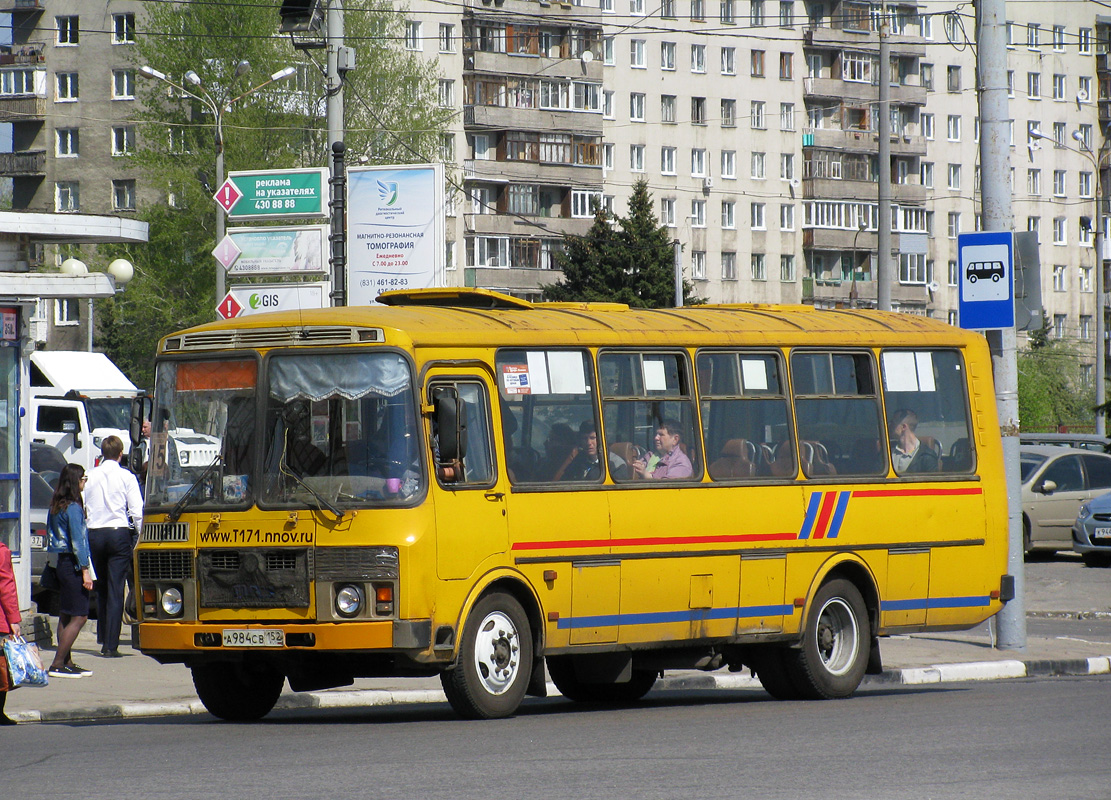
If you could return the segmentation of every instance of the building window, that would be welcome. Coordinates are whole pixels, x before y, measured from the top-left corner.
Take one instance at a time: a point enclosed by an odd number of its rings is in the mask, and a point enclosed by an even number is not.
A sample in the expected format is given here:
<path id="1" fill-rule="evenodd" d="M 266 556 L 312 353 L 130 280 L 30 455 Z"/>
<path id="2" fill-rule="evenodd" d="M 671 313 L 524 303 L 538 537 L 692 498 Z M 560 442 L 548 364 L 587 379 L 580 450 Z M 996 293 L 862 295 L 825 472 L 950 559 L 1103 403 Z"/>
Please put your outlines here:
<path id="1" fill-rule="evenodd" d="M 1052 47 L 1055 52 L 1063 52 L 1065 49 L 1065 27 L 1062 25 L 1054 25 L 1052 29 Z"/>
<path id="2" fill-rule="evenodd" d="M 731 251 L 726 251 L 721 253 L 722 280 L 733 281 L 737 279 L 736 268 L 736 253 Z"/>
<path id="3" fill-rule="evenodd" d="M 1078 32 L 1078 53 L 1082 55 L 1090 55 L 1092 51 L 1092 29 L 1081 27 Z"/>
<path id="4" fill-rule="evenodd" d="M 920 116 L 921 126 L 925 139 L 931 141 L 934 139 L 934 115 L 930 113 L 922 113 Z"/>
<path id="5" fill-rule="evenodd" d="M 1040 244 L 1040 218 L 1036 216 L 1029 216 L 1027 219 L 1027 231 L 1035 233 L 1036 237 L 1036 241 Z"/>
<path id="6" fill-rule="evenodd" d="M 134 126 L 121 126 L 112 128 L 112 156 L 121 156 L 128 155 L 134 151 L 135 145 L 135 130 Z"/>
<path id="7" fill-rule="evenodd" d="M 849 82 L 871 83 L 874 60 L 870 53 L 844 52 L 842 60 L 842 79 Z"/>
<path id="8" fill-rule="evenodd" d="M 780 255 L 780 282 L 793 283 L 796 279 L 795 255 Z"/>
<path id="9" fill-rule="evenodd" d="M 672 198 L 661 198 L 661 208 L 660 219 L 661 225 L 668 227 L 676 227 L 675 210 L 675 200 Z"/>
<path id="10" fill-rule="evenodd" d="M 56 44 L 59 46 L 75 46 L 79 44 L 79 16 L 59 16 L 54 19 L 56 19 Z"/>
<path id="11" fill-rule="evenodd" d="M 644 156 L 645 146 L 641 144 L 635 144 L 630 146 L 630 170 L 634 172 L 644 172 Z"/>
<path id="12" fill-rule="evenodd" d="M 666 175 L 676 175 L 676 170 L 675 163 L 676 147 L 661 147 L 661 174 Z"/>
<path id="13" fill-rule="evenodd" d="M 794 154 L 790 153 L 782 153 L 780 160 L 780 180 L 791 181 L 795 179 L 794 160 Z"/>
<path id="14" fill-rule="evenodd" d="M 924 188 L 933 188 L 934 182 L 934 164 L 931 162 L 927 162 L 923 161 L 921 164 L 921 182 Z"/>
<path id="15" fill-rule="evenodd" d="M 719 18 L 722 23 L 729 24 L 734 24 L 736 20 L 734 6 L 734 0 L 720 0 L 719 7 Z"/>
<path id="16" fill-rule="evenodd" d="M 750 7 L 750 24 L 755 27 L 762 27 L 765 23 L 765 5 L 764 0 L 751 0 Z"/>
<path id="17" fill-rule="evenodd" d="M 766 105 L 764 101 L 751 101 L 751 128 L 755 130 L 762 130 L 766 129 L 766 120 L 765 111 Z"/>
<path id="18" fill-rule="evenodd" d="M 947 119 L 947 137 L 949 141 L 958 142 L 961 140 L 961 117 L 958 115 L 949 115 Z"/>
<path id="19" fill-rule="evenodd" d="M 1064 197 L 1066 193 L 1066 178 L 1067 172 L 1064 170 L 1054 170 L 1053 177 L 1053 195 L 1059 197 Z"/>
<path id="20" fill-rule="evenodd" d="M 721 127 L 736 127 L 736 101 L 733 99 L 721 99 Z"/>
<path id="21" fill-rule="evenodd" d="M 602 149 L 603 169 L 607 171 L 612 171 L 614 168 L 614 159 L 615 145 L 612 143 L 604 143 Z"/>
<path id="22" fill-rule="evenodd" d="M 705 251 L 692 251 L 691 258 L 691 266 L 692 278 L 696 280 L 704 280 L 706 277 L 706 255 Z"/>
<path id="23" fill-rule="evenodd" d="M 951 287 L 959 286 L 960 276 L 959 262 L 955 260 L 949 260 L 947 268 L 947 285 Z"/>
<path id="24" fill-rule="evenodd" d="M 1031 49 L 1039 49 L 1040 45 L 1040 24 L 1036 23 L 1028 23 L 1027 28 L 1027 46 Z"/>
<path id="25" fill-rule="evenodd" d="M 57 326 L 74 326 L 78 325 L 80 320 L 79 311 L 79 300 L 76 298 L 57 298 L 54 302 L 54 324 Z"/>
<path id="26" fill-rule="evenodd" d="M 670 95 L 661 95 L 661 121 L 665 123 L 676 123 L 676 96 Z"/>
<path id="27" fill-rule="evenodd" d="M 691 97 L 691 123 L 697 125 L 706 125 L 706 99 L 703 97 Z"/>
<path id="28" fill-rule="evenodd" d="M 1040 82 L 1041 74 L 1037 72 L 1028 72 L 1028 82 L 1027 93 L 1029 99 L 1040 99 Z"/>
<path id="29" fill-rule="evenodd" d="M 113 209 L 119 211 L 126 210 L 131 211 L 135 210 L 136 196 L 136 182 L 133 180 L 112 180 L 113 196 Z"/>
<path id="30" fill-rule="evenodd" d="M 1089 198 L 1093 197 L 1092 188 L 1092 180 L 1093 172 L 1081 171 L 1078 178 L 1078 191 L 1080 197 Z"/>
<path id="31" fill-rule="evenodd" d="M 676 10 L 676 0 L 662 0 L 660 6 L 660 16 L 663 18 L 676 18 L 677 15 Z"/>
<path id="32" fill-rule="evenodd" d="M 56 73 L 56 84 L 55 98 L 56 102 L 73 102 L 77 100 L 79 96 L 78 86 L 79 88 L 78 73 L 72 72 L 70 73 Z"/>
<path id="33" fill-rule="evenodd" d="M 645 40 L 633 39 L 630 42 L 630 66 L 634 68 L 638 68 L 642 69 L 646 67 L 645 58 Z"/>
<path id="34" fill-rule="evenodd" d="M 120 13 L 118 14 L 113 14 L 113 44 L 133 44 L 135 41 L 135 17 L 134 13 Z"/>
<path id="35" fill-rule="evenodd" d="M 949 212 L 948 216 L 947 235 L 949 239 L 957 239 L 961 229 L 961 216 L 960 212 Z"/>
<path id="36" fill-rule="evenodd" d="M 454 81 L 449 79 L 440 79 L 438 85 L 438 92 L 439 106 L 442 108 L 450 108 L 454 107 Z"/>
<path id="37" fill-rule="evenodd" d="M 614 90 L 603 90 L 603 103 L 602 110 L 603 118 L 608 119 L 614 119 Z"/>
<path id="38" fill-rule="evenodd" d="M 676 69 L 675 63 L 676 55 L 676 44 L 673 42 L 661 42 L 661 69 L 667 71 L 672 71 Z"/>
<path id="39" fill-rule="evenodd" d="M 1027 190 L 1028 194 L 1041 195 L 1041 169 L 1028 169 L 1027 174 Z"/>
<path id="40" fill-rule="evenodd" d="M 795 107 L 793 103 L 780 103 L 780 129 L 786 131 L 791 131 L 795 130 Z"/>
<path id="41" fill-rule="evenodd" d="M 130 70 L 113 70 L 113 83 L 112 98 L 115 100 L 134 100 L 134 71 Z"/>
<path id="42" fill-rule="evenodd" d="M 595 190 L 572 190 L 572 218 L 593 218 L 596 208 L 600 207 L 602 196 L 602 192 Z"/>
<path id="43" fill-rule="evenodd" d="M 1083 340 L 1091 340 L 1093 335 L 1093 317 L 1090 315 L 1080 315 L 1079 338 Z"/>
<path id="44" fill-rule="evenodd" d="M 452 164 L 455 160 L 455 134 L 451 133 L 441 134 L 440 141 L 440 157 L 443 162 Z"/>
<path id="45" fill-rule="evenodd" d="M 960 190 L 961 186 L 961 164 L 948 164 L 948 188 L 951 190 Z"/>
<path id="46" fill-rule="evenodd" d="M 1066 89 L 1066 76 L 1062 74 L 1057 74 L 1053 75 L 1052 92 L 1053 99 L 1059 101 L 1065 99 Z"/>
<path id="47" fill-rule="evenodd" d="M 736 151 L 730 150 L 723 150 L 721 153 L 721 167 L 720 174 L 723 179 L 736 179 Z"/>
<path id="48" fill-rule="evenodd" d="M 1055 217 L 1053 220 L 1053 243 L 1056 245 L 1067 245 L 1067 235 L 1066 231 L 1067 225 L 1067 221 L 1065 217 Z M 1063 287 L 1060 291 L 1064 291 Z"/>
<path id="49" fill-rule="evenodd" d="M 1063 314 L 1054 314 L 1053 319 L 1052 337 L 1056 339 L 1063 339 L 1066 337 L 1067 323 L 1067 315 Z"/>
<path id="50" fill-rule="evenodd" d="M 422 22 L 418 21 L 406 21 L 405 27 L 404 46 L 406 50 L 415 51 L 421 51 L 423 48 L 422 35 Z"/>
<path id="51" fill-rule="evenodd" d="M 635 92 L 630 94 L 630 120 L 637 122 L 645 122 L 645 94 Z"/>
<path id="52" fill-rule="evenodd" d="M 455 52 L 455 43 L 454 24 L 440 23 L 439 27 L 438 44 L 440 53 L 451 53 Z"/>
<path id="53" fill-rule="evenodd" d="M 691 226 L 694 228 L 706 228 L 706 200 L 696 199 L 691 201 Z"/>
<path id="54" fill-rule="evenodd" d="M 735 201 L 726 200 L 721 203 L 721 229 L 732 230 L 736 228 L 735 213 L 735 209 L 736 205 Z"/>
<path id="55" fill-rule="evenodd" d="M 1089 103 L 1092 99 L 1091 76 L 1080 76 L 1078 79 L 1078 86 L 1077 101 L 1080 103 Z"/>
<path id="56" fill-rule="evenodd" d="M 951 65 L 947 67 L 947 90 L 953 93 L 957 93 L 961 91 L 961 81 L 960 66 Z"/>
<path id="57" fill-rule="evenodd" d="M 705 49 L 705 45 L 696 44 L 691 46 L 690 55 L 692 73 L 705 73 L 706 69 Z"/>
<path id="58" fill-rule="evenodd" d="M 750 73 L 751 77 L 765 77 L 765 51 L 761 50 L 751 50 Z"/>
<path id="59" fill-rule="evenodd" d="M 690 9 L 690 19 L 693 21 L 705 21 L 705 0 L 691 0 Z"/>
<path id="60" fill-rule="evenodd" d="M 793 54 L 789 52 L 782 52 L 780 55 L 779 76 L 781 80 L 793 80 Z"/>
<path id="61" fill-rule="evenodd" d="M 1064 265 L 1056 265 L 1053 267 L 1052 286 L 1054 292 L 1062 292 L 1066 291 L 1066 284 L 1065 273 L 1066 269 Z"/>
<path id="62" fill-rule="evenodd" d="M 899 257 L 899 279 L 901 284 L 925 285 L 927 281 L 926 272 L 926 254 L 906 253 L 901 253 Z"/>
<path id="63" fill-rule="evenodd" d="M 795 206 L 792 204 L 780 204 L 780 227 L 781 231 L 791 231 L 795 230 Z"/>
<path id="64" fill-rule="evenodd" d="M 55 184 L 55 212 L 74 212 L 79 211 L 80 207 L 79 196 L 79 185 L 77 181 L 62 181 Z"/>
<path id="65" fill-rule="evenodd" d="M 766 204 L 759 202 L 753 202 L 751 205 L 751 230 L 766 230 Z"/>
<path id="66" fill-rule="evenodd" d="M 780 0 L 779 7 L 779 23 L 780 27 L 792 27 L 794 23 L 794 0 Z"/>
<path id="67" fill-rule="evenodd" d="M 1083 293 L 1090 293 L 1093 291 L 1092 272 L 1092 267 L 1082 266 L 1078 269 L 1079 275 L 1079 290 Z"/>
<path id="68" fill-rule="evenodd" d="M 753 253 L 751 256 L 751 278 L 755 281 L 767 281 L 766 266 L 766 256 L 762 253 Z"/>
<path id="69" fill-rule="evenodd" d="M 603 40 L 603 64 L 607 66 L 616 66 L 615 53 L 615 41 L 614 37 L 605 37 Z"/>
<path id="70" fill-rule="evenodd" d="M 934 87 L 934 66 L 931 64 L 921 64 L 920 69 L 920 84 L 928 91 L 932 91 Z"/>
<path id="71" fill-rule="evenodd" d="M 691 177 L 707 177 L 707 150 L 700 148 L 695 148 L 691 150 Z"/>
<path id="72" fill-rule="evenodd" d="M 60 128 L 56 130 L 56 156 L 60 158 L 71 157 L 77 157 L 79 154 L 79 131 L 75 128 Z"/>
<path id="73" fill-rule="evenodd" d="M 721 47 L 721 75 L 736 75 L 736 47 Z"/>
<path id="74" fill-rule="evenodd" d="M 764 179 L 766 176 L 766 154 L 762 152 L 753 152 L 751 155 L 751 177 L 754 179 Z"/>

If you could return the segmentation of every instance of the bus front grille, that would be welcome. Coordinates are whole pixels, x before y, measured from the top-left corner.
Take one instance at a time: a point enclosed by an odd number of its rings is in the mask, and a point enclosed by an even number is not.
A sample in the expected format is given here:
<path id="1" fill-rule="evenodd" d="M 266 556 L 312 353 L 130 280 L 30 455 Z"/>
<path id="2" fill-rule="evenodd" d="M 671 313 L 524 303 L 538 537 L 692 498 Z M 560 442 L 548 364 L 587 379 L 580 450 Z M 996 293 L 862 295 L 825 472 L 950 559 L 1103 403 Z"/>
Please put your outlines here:
<path id="1" fill-rule="evenodd" d="M 180 581 L 192 578 L 193 572 L 192 552 L 184 550 L 143 550 L 138 553 L 139 582 L 173 581 Z"/>
<path id="2" fill-rule="evenodd" d="M 310 598 L 309 585 L 312 568 L 311 551 L 306 549 L 238 550 L 221 548 L 198 551 L 200 606 L 205 608 L 308 608 Z"/>

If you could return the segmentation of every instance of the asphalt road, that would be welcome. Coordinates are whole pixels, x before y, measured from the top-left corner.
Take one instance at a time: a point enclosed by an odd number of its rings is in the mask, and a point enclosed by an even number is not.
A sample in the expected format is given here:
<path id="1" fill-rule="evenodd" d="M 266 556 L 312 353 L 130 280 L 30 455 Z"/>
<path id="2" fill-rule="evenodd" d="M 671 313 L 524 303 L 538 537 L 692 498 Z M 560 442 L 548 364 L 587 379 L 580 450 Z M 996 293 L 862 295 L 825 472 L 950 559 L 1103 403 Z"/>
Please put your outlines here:
<path id="1" fill-rule="evenodd" d="M 421 798 L 427 800 L 546 798 L 668 800 L 675 798 L 861 799 L 1106 798 L 1111 794 L 1111 762 L 1106 753 L 1107 720 L 1111 714 L 1111 678 L 1009 681 L 869 690 L 847 701 L 781 703 L 756 690 L 729 692 L 654 692 L 636 707 L 602 710 L 555 699 L 527 701 L 517 718 L 492 722 L 460 722 L 445 705 L 349 710 L 279 712 L 253 726 L 220 723 L 205 717 L 92 725 L 27 725 L 5 731 L 0 781 L 4 796 L 23 800 L 70 795 L 83 798 L 227 797 L 238 798 Z"/>

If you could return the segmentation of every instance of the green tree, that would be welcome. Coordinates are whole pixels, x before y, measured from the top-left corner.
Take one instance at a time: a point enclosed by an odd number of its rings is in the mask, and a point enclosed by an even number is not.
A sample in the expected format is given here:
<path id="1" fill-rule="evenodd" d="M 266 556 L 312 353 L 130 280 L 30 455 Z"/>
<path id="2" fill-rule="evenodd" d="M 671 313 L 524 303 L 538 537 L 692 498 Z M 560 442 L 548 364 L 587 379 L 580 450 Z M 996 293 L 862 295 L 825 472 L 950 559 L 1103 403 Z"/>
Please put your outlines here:
<path id="1" fill-rule="evenodd" d="M 138 148 L 132 159 L 140 167 L 143 198 L 157 192 L 158 202 L 141 204 L 135 216 L 150 225 L 150 242 L 142 246 L 102 246 L 88 260 L 101 267 L 119 256 L 130 259 L 137 275 L 124 293 L 98 303 L 99 345 L 141 385 L 149 385 L 156 340 L 173 330 L 214 319 L 216 262 L 211 255 L 216 230 L 214 119 L 206 105 L 137 72 L 136 95 L 142 102 L 133 118 L 138 130 Z M 192 69 L 223 114 L 224 163 L 226 171 L 330 166 L 327 144 L 323 51 L 296 51 L 287 38 L 278 36 L 278 0 L 266 4 L 196 3 L 147 3 L 137 25 L 136 45 L 130 51 L 134 67 L 149 65 L 180 86 L 204 94 L 183 76 Z M 345 40 L 357 52 L 356 67 L 345 76 L 345 138 L 349 165 L 440 161 L 440 143 L 451 113 L 437 104 L 437 65 L 402 49 L 404 19 L 390 3 L 371 0 L 346 4 Z M 297 75 L 236 100 L 280 69 L 296 65 Z M 237 77 L 237 64 L 248 60 L 251 71 Z"/>
<path id="2" fill-rule="evenodd" d="M 1054 431 L 1063 425 L 1074 430 L 1091 428 L 1093 424 L 1094 390 L 1083 383 L 1080 372 L 1081 357 L 1075 344 L 1063 340 L 1045 339 L 1018 354 L 1019 420 L 1024 431 Z"/>
<path id="3" fill-rule="evenodd" d="M 627 216 L 615 217 L 599 207 L 589 232 L 583 237 L 567 236 L 564 251 L 556 255 L 556 263 L 564 274 L 564 279 L 543 289 L 544 299 L 549 301 L 618 302 L 641 308 L 674 307 L 674 249 L 668 229 L 657 222 L 646 180 L 638 180 L 634 185 Z M 684 305 L 702 302 L 693 294 L 692 284 L 683 281 Z"/>

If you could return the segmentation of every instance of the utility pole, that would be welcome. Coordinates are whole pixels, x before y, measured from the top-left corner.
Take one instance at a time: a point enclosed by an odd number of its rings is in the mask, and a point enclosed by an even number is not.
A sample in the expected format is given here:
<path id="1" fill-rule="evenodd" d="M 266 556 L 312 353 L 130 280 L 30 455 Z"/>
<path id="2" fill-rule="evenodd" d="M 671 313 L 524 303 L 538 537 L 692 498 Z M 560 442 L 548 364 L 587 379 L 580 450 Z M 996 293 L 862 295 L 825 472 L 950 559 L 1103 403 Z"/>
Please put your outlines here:
<path id="1" fill-rule="evenodd" d="M 889 26 L 886 3 L 882 3 L 879 36 L 879 75 L 878 130 L 879 145 L 878 158 L 879 164 L 878 215 L 877 309 L 887 311 L 892 310 L 891 291 L 893 272 L 891 261 L 891 166 L 890 61 Z"/>
<path id="2" fill-rule="evenodd" d="M 1013 231 L 1010 179 L 1009 116 L 1007 96 L 1006 13 L 1005 0 L 981 0 L 977 5 L 977 80 L 981 126 L 980 149 L 981 177 L 981 213 L 984 231 Z M 1002 437 L 1008 495 L 1008 574 L 1013 577 L 1013 599 L 1006 600 L 996 619 L 999 649 L 1021 650 L 1026 648 L 1026 623 L 1024 589 L 1024 549 L 1022 532 L 1019 469 L 1019 419 L 1018 412 L 1017 335 L 1013 327 L 985 332 L 992 354 L 997 407 Z"/>
<path id="3" fill-rule="evenodd" d="M 327 61 L 326 88 L 326 109 L 328 141 L 327 151 L 333 158 L 331 210 L 331 231 L 332 303 L 336 306 L 346 305 L 346 282 L 345 278 L 346 262 L 346 207 L 345 196 L 337 196 L 337 192 L 346 195 L 346 178 L 340 174 L 344 169 L 344 133 L 345 129 L 343 83 L 344 73 L 353 66 L 354 52 L 344 46 L 344 19 L 343 0 L 329 0 L 326 21 Z"/>

